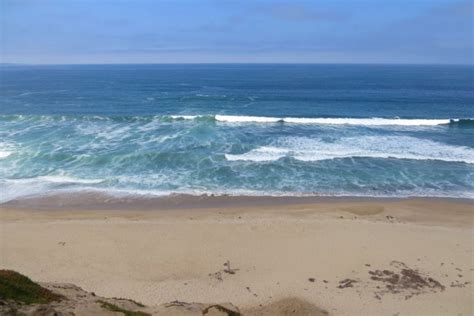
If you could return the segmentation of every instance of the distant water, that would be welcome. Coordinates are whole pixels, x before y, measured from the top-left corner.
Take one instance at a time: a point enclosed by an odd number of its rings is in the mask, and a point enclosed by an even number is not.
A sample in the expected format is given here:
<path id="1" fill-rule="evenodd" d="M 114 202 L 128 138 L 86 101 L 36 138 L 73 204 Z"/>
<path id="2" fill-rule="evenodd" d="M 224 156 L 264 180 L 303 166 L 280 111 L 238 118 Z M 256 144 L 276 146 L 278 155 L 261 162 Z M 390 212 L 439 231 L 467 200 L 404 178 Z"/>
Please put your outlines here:
<path id="1" fill-rule="evenodd" d="M 173 193 L 255 195 L 441 196 L 474 198 L 474 66 L 388 66 L 342 65 L 111 65 L 104 66 L 5 66 L 1 68 L 0 103 L 0 202 L 36 195 L 85 190 L 120 195 L 167 195 Z"/>

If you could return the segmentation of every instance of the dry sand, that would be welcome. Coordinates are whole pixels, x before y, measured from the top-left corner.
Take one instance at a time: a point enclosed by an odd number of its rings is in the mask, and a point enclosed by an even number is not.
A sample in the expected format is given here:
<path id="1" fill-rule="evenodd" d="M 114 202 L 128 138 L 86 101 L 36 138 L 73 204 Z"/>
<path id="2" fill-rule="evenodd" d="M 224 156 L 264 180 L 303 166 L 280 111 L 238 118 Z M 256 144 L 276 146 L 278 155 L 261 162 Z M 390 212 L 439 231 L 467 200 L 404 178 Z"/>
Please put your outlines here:
<path id="1" fill-rule="evenodd" d="M 127 297 L 149 305 L 157 305 L 172 301 L 232 303 L 247 315 L 278 315 L 284 312 L 310 315 L 320 308 L 332 315 L 473 315 L 473 241 L 474 203 L 468 200 L 420 199 L 385 200 L 381 199 L 322 199 L 308 203 L 282 203 L 240 202 L 210 204 L 202 203 L 206 208 L 158 207 L 134 208 L 134 203 L 127 203 L 125 208 L 115 204 L 113 209 L 63 207 L 58 209 L 40 203 L 41 211 L 32 206 L 4 205 L 0 213 L 0 268 L 16 270 L 40 282 L 72 283 L 105 297 Z"/>

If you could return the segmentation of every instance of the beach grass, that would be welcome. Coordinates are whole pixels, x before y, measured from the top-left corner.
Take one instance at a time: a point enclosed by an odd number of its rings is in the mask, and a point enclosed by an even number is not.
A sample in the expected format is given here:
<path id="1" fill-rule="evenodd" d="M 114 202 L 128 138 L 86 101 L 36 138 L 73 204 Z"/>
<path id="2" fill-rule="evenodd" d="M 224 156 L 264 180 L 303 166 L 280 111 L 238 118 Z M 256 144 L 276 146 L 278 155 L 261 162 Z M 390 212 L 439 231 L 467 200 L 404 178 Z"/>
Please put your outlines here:
<path id="1" fill-rule="evenodd" d="M 16 302 L 27 304 L 33 304 L 38 303 L 40 304 L 49 303 L 53 301 L 60 301 L 63 297 L 63 296 L 56 294 L 34 282 L 27 277 L 13 270 L 0 270 L 0 298 L 6 300 L 12 300 Z"/>

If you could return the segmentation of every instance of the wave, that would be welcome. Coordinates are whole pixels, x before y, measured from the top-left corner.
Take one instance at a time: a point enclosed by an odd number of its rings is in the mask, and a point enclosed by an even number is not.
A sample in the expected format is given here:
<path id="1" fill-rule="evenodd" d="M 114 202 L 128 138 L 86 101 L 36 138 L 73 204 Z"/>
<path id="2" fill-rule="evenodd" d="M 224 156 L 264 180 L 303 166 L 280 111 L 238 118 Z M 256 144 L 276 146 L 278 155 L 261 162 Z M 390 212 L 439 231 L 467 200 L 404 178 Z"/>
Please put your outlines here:
<path id="1" fill-rule="evenodd" d="M 275 143 L 268 146 L 262 146 L 242 154 L 225 154 L 225 158 L 230 161 L 251 161 L 255 162 L 270 161 L 274 161 L 284 157 L 291 157 L 297 160 L 304 161 L 316 161 L 359 157 L 372 158 L 424 160 L 434 160 L 474 164 L 474 149 L 469 147 L 461 146 L 455 146 L 408 136 L 363 136 L 361 137 L 346 137 L 331 142 L 316 138 L 296 137 L 288 137 L 279 139 Z"/>
<path id="2" fill-rule="evenodd" d="M 469 126 L 474 126 L 474 118 L 448 118 L 444 119 L 398 118 L 380 118 L 376 117 L 368 118 L 329 118 L 321 117 L 317 118 L 301 117 L 277 117 L 255 116 L 223 115 L 218 114 L 214 115 L 169 115 L 147 116 L 53 116 L 13 115 L 4 115 L 0 116 L 0 121 L 23 121 L 27 122 L 44 121 L 101 121 L 128 122 L 132 123 L 141 122 L 161 121 L 166 122 L 187 120 L 208 121 L 212 122 L 235 123 L 241 124 L 246 123 L 275 123 L 317 125 L 348 125 L 371 126 L 436 126 L 440 125 L 468 127 Z"/>
<path id="3" fill-rule="evenodd" d="M 247 190 L 221 190 L 217 191 L 197 190 L 164 191 L 160 190 L 132 189 L 100 188 L 84 187 L 79 187 L 75 188 L 71 188 L 48 190 L 31 190 L 31 188 L 27 188 L 15 194 L 0 197 L 0 204 L 7 203 L 12 201 L 33 200 L 44 198 L 65 196 L 67 200 L 61 201 L 60 206 L 67 206 L 67 203 L 75 204 L 75 200 L 70 198 L 73 193 L 73 198 L 80 199 L 82 205 L 86 205 L 90 201 L 95 207 L 101 203 L 108 204 L 115 201 L 122 203 L 122 199 L 129 199 L 148 201 L 152 199 L 161 198 L 174 199 L 173 205 L 178 205 L 179 201 L 189 200 L 193 203 L 197 203 L 192 199 L 197 199 L 201 203 L 203 198 L 217 199 L 250 198 L 332 198 L 336 197 L 375 198 L 406 198 L 415 197 L 438 198 L 455 198 L 474 199 L 474 195 L 472 191 L 456 191 L 442 192 L 434 190 L 425 189 L 391 192 L 354 192 L 342 190 L 338 192 L 297 192 L 275 191 Z M 91 197 L 91 194 L 96 195 Z M 160 205 L 165 203 L 161 202 Z"/>
<path id="4" fill-rule="evenodd" d="M 38 183 L 42 182 L 43 183 L 66 184 L 98 184 L 104 181 L 104 179 L 88 179 L 78 178 L 66 176 L 39 176 L 31 178 L 11 179 L 4 179 L 8 183 Z"/>
<path id="5" fill-rule="evenodd" d="M 36 179 L 52 183 L 63 184 L 96 184 L 100 183 L 104 181 L 103 179 L 89 179 L 77 178 L 66 176 L 41 176 Z"/>
<path id="6" fill-rule="evenodd" d="M 244 116 L 228 115 L 203 116 L 196 115 L 173 115 L 169 117 L 174 119 L 193 120 L 206 117 L 216 119 L 214 121 L 232 123 L 279 123 L 302 124 L 331 125 L 354 125 L 377 126 L 393 125 L 404 126 L 426 126 L 447 125 L 453 123 L 467 122 L 474 121 L 474 119 L 412 119 L 390 118 L 309 118 L 287 117 Z"/>
<path id="7" fill-rule="evenodd" d="M 92 188 L 93 185 L 102 183 L 106 180 L 102 179 L 89 179 L 72 177 L 64 175 L 52 175 L 50 176 L 41 176 L 28 178 L 10 179 L 0 179 L 0 185 L 2 188 L 2 193 L 0 196 L 0 203 L 2 203 L 15 199 L 45 194 L 56 191 L 66 190 L 70 190 L 73 188 Z"/>
<path id="8" fill-rule="evenodd" d="M 287 117 L 283 118 L 269 117 L 241 116 L 232 116 L 216 115 L 215 118 L 218 121 L 239 123 L 244 122 L 271 123 L 281 123 L 304 124 L 336 125 L 361 125 L 372 126 L 391 125 L 414 126 L 428 126 L 449 124 L 452 120 L 448 119 L 397 119 L 375 118 L 303 118 Z"/>

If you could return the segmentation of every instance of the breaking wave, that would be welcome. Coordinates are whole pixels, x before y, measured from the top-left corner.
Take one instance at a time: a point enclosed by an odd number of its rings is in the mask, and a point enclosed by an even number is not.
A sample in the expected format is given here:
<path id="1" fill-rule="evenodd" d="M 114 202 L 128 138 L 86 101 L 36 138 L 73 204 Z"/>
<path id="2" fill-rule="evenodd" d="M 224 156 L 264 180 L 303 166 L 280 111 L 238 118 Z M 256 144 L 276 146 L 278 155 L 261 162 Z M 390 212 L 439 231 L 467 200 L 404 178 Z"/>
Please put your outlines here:
<path id="1" fill-rule="evenodd" d="M 171 115 L 149 116 L 45 116 L 23 115 L 4 115 L 0 116 L 0 121 L 24 121 L 28 122 L 45 121 L 103 121 L 126 122 L 141 122 L 160 121 L 167 122 L 189 120 L 231 123 L 252 123 L 256 124 L 261 123 L 277 123 L 296 124 L 319 125 L 347 125 L 370 126 L 435 126 L 439 125 L 462 126 L 469 126 L 474 125 L 474 118 L 456 118 L 434 119 L 406 118 L 334 118 L 318 117 L 314 118 L 298 117 L 276 117 L 256 116 L 218 115 Z"/>
<path id="2" fill-rule="evenodd" d="M 474 149 L 466 146 L 457 146 L 439 143 L 434 141 L 421 139 L 408 136 L 364 136 L 360 137 L 348 137 L 342 138 L 332 141 L 326 141 L 318 138 L 294 137 L 289 137 L 278 139 L 275 143 L 268 146 L 262 146 L 245 153 L 239 154 L 226 154 L 225 158 L 230 161 L 235 161 L 244 160 L 257 162 L 266 161 L 273 161 L 285 157 L 292 157 L 295 159 L 303 161 L 315 161 L 348 158 L 364 157 L 369 158 L 387 158 L 421 160 L 436 160 L 454 162 L 462 162 L 470 164 L 474 164 Z"/>

